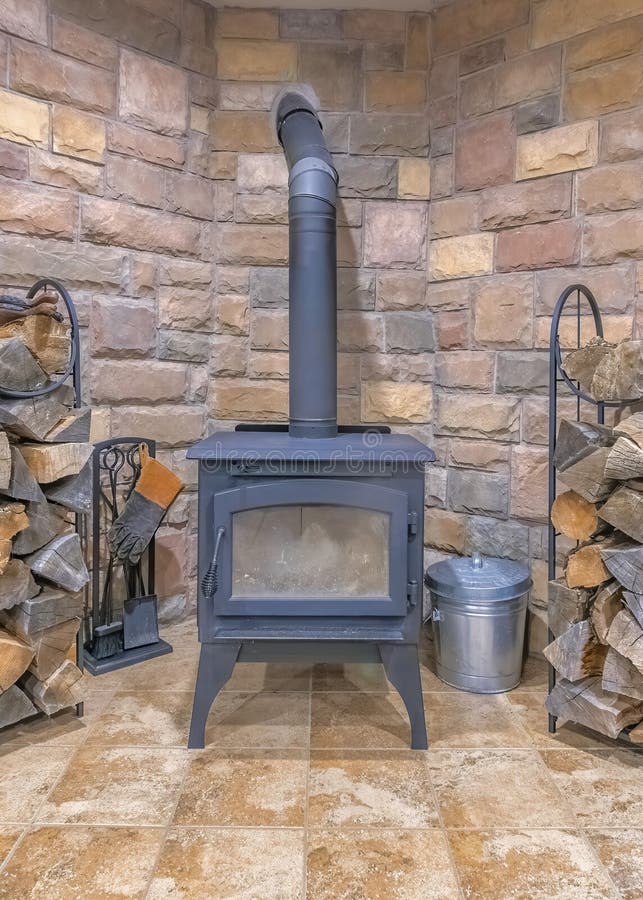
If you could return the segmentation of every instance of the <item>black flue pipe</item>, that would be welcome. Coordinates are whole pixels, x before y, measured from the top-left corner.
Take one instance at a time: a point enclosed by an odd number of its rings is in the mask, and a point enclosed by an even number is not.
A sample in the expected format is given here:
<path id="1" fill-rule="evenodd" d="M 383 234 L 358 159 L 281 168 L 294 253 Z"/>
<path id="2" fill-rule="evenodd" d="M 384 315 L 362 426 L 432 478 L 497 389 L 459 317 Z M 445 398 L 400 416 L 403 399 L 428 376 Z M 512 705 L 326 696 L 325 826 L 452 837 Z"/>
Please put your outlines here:
<path id="1" fill-rule="evenodd" d="M 337 432 L 337 323 L 336 197 L 337 175 L 314 107 L 303 94 L 293 90 L 287 92 L 278 99 L 276 107 L 276 130 L 289 167 L 289 430 L 292 436 L 314 438 L 335 436 Z"/>

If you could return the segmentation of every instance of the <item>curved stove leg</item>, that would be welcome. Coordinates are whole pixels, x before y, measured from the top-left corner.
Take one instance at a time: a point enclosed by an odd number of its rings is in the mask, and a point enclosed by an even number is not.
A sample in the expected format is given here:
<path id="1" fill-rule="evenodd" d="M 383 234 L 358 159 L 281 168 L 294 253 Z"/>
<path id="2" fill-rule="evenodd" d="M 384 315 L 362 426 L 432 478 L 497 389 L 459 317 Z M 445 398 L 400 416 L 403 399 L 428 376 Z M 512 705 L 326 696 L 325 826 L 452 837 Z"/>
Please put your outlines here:
<path id="1" fill-rule="evenodd" d="M 205 744 L 205 731 L 207 719 L 211 706 L 219 692 L 230 677 L 241 648 L 241 642 L 224 643 L 203 643 L 201 647 L 199 665 L 194 697 L 188 744 L 188 749 L 202 749 Z"/>
<path id="2" fill-rule="evenodd" d="M 411 749 L 426 750 L 428 746 L 419 663 L 418 648 L 416 644 L 403 644 L 381 643 L 378 647 L 387 677 L 398 691 L 404 703 L 408 713 L 411 727 Z"/>

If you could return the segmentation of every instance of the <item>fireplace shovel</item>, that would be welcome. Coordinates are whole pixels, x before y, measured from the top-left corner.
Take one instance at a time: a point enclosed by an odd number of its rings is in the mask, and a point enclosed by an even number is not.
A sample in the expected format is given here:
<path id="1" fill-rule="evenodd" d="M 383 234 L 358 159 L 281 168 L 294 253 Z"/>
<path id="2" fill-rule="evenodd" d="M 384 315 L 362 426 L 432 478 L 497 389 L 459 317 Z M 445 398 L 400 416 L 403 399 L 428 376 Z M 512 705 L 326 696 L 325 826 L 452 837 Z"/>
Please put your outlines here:
<path id="1" fill-rule="evenodd" d="M 124 565 L 124 572 L 128 595 L 123 607 L 123 642 L 125 650 L 137 648 L 159 642 L 158 617 L 157 607 L 158 599 L 156 594 L 146 594 L 139 561 L 136 565 Z"/>

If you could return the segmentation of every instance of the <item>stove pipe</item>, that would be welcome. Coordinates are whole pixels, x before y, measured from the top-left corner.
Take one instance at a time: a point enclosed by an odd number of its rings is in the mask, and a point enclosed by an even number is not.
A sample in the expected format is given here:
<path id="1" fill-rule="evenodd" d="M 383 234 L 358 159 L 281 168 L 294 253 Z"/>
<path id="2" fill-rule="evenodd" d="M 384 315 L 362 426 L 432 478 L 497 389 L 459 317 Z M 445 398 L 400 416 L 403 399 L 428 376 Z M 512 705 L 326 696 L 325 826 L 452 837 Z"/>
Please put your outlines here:
<path id="1" fill-rule="evenodd" d="M 335 436 L 337 432 L 337 341 L 336 200 L 337 177 L 315 108 L 302 92 L 290 89 L 278 97 L 273 110 L 277 135 L 285 154 L 289 170 L 289 327 L 289 431 L 292 436 L 314 438 Z"/>

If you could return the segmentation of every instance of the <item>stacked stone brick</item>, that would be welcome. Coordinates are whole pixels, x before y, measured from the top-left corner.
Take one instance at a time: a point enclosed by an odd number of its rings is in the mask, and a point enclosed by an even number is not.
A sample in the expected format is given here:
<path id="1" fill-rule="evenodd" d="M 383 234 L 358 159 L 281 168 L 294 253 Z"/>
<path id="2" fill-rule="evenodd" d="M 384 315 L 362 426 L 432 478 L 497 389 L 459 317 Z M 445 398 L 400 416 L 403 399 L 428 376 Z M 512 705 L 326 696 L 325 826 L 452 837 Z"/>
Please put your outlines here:
<path id="1" fill-rule="evenodd" d="M 427 493 L 429 554 L 471 550 L 534 558 L 538 587 L 544 597 L 546 351 L 551 310 L 561 288 L 577 278 L 588 283 L 602 303 L 609 338 L 631 336 L 641 275 L 642 233 L 640 155 L 643 150 L 642 21 L 635 3 L 610 0 L 558 4 L 555 0 L 460 0 L 440 6 L 429 15 L 369 11 L 219 10 L 193 0 L 7 0 L 0 11 L 0 225 L 7 233 L 0 247 L 0 285 L 26 285 L 45 272 L 65 280 L 79 303 L 84 334 L 87 392 L 107 433 L 138 433 L 159 439 L 164 456 L 193 487 L 195 474 L 184 460 L 184 448 L 215 425 L 231 428 L 235 420 L 283 420 L 287 407 L 287 250 L 286 170 L 271 128 L 268 108 L 284 83 L 308 81 L 320 96 L 325 129 L 341 178 L 339 222 L 339 371 L 341 420 L 409 428 L 438 450 Z M 176 504 L 158 542 L 169 614 L 194 603 L 194 497 L 188 492 Z"/>

